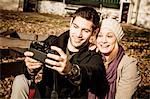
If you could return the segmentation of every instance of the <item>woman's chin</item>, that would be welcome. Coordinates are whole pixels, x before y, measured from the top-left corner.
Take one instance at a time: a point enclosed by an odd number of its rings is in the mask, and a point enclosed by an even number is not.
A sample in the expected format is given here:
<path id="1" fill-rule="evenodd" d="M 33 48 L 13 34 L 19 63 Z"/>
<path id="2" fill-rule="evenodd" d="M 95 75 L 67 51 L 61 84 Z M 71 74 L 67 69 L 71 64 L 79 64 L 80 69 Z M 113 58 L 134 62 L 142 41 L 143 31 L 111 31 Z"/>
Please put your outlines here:
<path id="1" fill-rule="evenodd" d="M 111 51 L 109 51 L 105 49 L 106 50 L 100 50 L 100 52 L 104 54 L 107 54 Z"/>

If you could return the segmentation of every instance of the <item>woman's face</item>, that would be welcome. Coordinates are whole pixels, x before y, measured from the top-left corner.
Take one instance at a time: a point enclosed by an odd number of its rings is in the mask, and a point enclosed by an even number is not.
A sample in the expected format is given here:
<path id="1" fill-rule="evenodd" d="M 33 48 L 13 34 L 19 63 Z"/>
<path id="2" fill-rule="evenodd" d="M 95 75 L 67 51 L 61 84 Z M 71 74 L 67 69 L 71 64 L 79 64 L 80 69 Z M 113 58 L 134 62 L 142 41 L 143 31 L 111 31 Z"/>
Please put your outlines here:
<path id="1" fill-rule="evenodd" d="M 114 49 L 117 42 L 117 39 L 115 35 L 112 31 L 107 28 L 101 28 L 100 32 L 99 33 L 96 42 L 97 40 L 97 46 L 100 52 L 106 54 L 110 54 L 113 50 Z"/>

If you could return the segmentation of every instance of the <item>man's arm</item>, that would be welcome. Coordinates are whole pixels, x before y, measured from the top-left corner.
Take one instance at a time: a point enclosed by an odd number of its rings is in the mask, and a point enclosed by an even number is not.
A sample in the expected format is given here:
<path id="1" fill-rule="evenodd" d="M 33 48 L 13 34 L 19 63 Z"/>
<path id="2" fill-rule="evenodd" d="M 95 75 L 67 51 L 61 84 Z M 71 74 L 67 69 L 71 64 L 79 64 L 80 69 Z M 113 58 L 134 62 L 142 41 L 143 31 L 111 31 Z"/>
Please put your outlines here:
<path id="1" fill-rule="evenodd" d="M 42 65 L 43 67 L 45 63 L 45 59 L 48 57 L 46 55 L 48 54 L 44 51 L 40 51 L 42 50 L 40 49 L 45 49 L 45 46 L 46 47 L 48 47 L 52 45 L 52 44 L 56 44 L 57 36 L 50 35 L 45 41 L 41 42 L 39 42 L 41 44 L 42 42 L 42 46 L 44 44 L 48 44 L 50 45 L 44 46 L 41 48 L 41 45 L 39 49 L 38 46 L 39 48 L 39 44 L 37 44 L 37 42 L 31 43 L 31 44 L 28 52 L 27 50 L 24 54 L 26 56 L 25 60 L 25 64 L 27 67 L 26 75 L 29 77 L 29 75 L 32 79 L 35 75 L 36 77 L 36 75 L 38 72 L 39 71 L 42 69 Z M 46 48 L 47 50 L 49 50 L 49 48 Z"/>
<path id="2" fill-rule="evenodd" d="M 89 85 L 90 86 L 89 90 L 90 88 L 90 91 L 100 98 L 104 98 L 108 90 L 108 86 L 109 88 L 108 83 L 106 77 L 106 71 L 103 63 L 102 56 L 101 58 L 100 54 L 94 54 L 90 61 L 89 60 L 89 65 L 93 66 L 91 68 L 90 66 L 87 68 L 91 69 L 92 74 Z"/>

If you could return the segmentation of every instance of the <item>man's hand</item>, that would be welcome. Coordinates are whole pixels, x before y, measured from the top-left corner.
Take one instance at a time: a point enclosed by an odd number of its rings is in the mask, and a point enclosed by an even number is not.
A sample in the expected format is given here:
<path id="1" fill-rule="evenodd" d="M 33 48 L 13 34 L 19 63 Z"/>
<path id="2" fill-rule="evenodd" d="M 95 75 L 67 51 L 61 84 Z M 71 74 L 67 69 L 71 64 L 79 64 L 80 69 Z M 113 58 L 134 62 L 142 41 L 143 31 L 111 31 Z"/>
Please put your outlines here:
<path id="1" fill-rule="evenodd" d="M 28 68 L 28 69 L 32 71 L 34 69 L 38 68 L 42 66 L 42 65 L 43 64 L 38 61 L 34 59 L 30 58 L 31 57 L 34 55 L 32 52 L 27 51 L 23 54 L 26 56 L 25 61 L 25 63 Z"/>
<path id="2" fill-rule="evenodd" d="M 66 75 L 71 69 L 71 64 L 68 59 L 67 55 L 63 52 L 63 50 L 55 46 L 51 46 L 51 50 L 57 51 L 56 52 L 60 55 L 49 53 L 47 55 L 48 58 L 45 60 L 46 63 L 50 65 L 51 66 L 46 65 L 46 67 L 50 68 L 57 71 L 62 75 Z"/>

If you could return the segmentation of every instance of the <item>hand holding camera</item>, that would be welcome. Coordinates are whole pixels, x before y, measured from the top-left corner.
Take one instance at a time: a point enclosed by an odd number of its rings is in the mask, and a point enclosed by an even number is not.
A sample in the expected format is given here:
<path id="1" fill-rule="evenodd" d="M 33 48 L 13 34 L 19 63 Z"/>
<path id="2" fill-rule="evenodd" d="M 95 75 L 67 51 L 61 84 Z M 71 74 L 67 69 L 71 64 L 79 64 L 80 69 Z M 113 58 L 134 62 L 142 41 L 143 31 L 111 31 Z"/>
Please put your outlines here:
<path id="1" fill-rule="evenodd" d="M 43 42 L 32 42 L 30 46 L 29 51 L 27 51 L 23 54 L 26 56 L 25 61 L 27 67 L 31 70 L 38 68 L 42 66 L 42 63 L 45 63 L 45 59 L 47 58 L 47 53 L 51 52 L 50 51 L 48 44 L 47 44 Z"/>
<path id="2" fill-rule="evenodd" d="M 63 75 L 67 74 L 70 70 L 71 68 L 71 64 L 68 59 L 66 54 L 65 54 L 61 48 L 55 46 L 51 46 L 43 42 L 33 42 L 30 47 L 29 51 L 25 52 L 24 55 L 26 56 L 25 61 L 27 67 L 32 70 L 33 69 L 34 69 L 38 68 L 42 66 L 42 63 L 44 63 L 46 67 L 50 68 L 57 71 L 61 74 Z"/>

